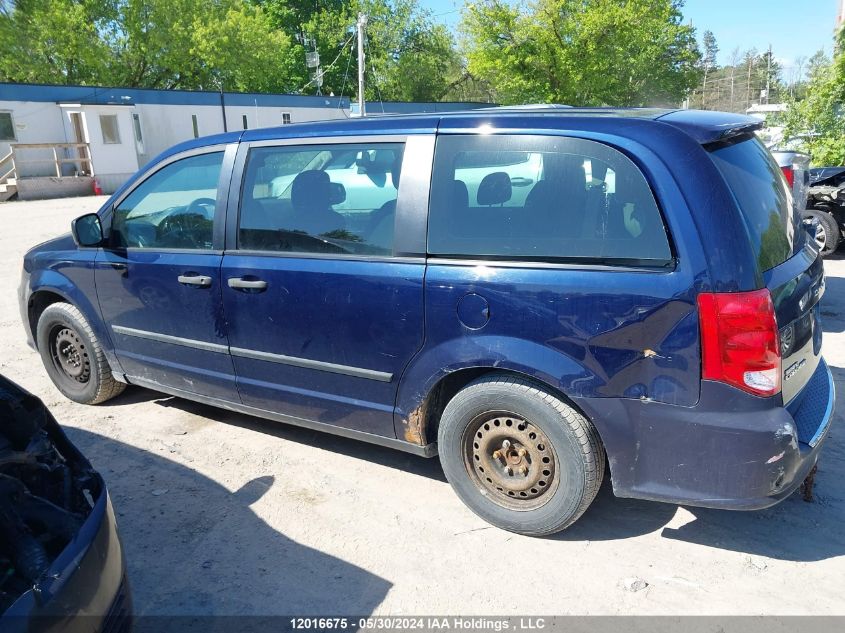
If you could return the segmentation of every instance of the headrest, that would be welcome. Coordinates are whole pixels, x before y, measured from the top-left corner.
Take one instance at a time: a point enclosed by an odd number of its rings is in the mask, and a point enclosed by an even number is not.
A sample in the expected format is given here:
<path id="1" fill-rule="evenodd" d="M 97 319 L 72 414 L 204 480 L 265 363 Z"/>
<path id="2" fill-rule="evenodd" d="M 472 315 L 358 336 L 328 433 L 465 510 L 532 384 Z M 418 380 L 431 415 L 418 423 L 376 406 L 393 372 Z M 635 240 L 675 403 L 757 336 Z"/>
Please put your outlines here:
<path id="1" fill-rule="evenodd" d="M 294 179 L 291 186 L 291 203 L 294 208 L 329 208 L 331 195 L 331 184 L 329 176 L 326 172 L 318 170 L 307 170 L 298 174 Z"/>
<path id="2" fill-rule="evenodd" d="M 329 204 L 334 205 L 343 203 L 346 199 L 346 190 L 343 184 L 340 183 L 330 182 L 330 191 Z"/>
<path id="3" fill-rule="evenodd" d="M 468 189 L 465 183 L 460 180 L 454 180 L 452 183 L 452 188 L 450 200 L 454 207 L 466 209 L 469 204 L 469 198 Z"/>
<path id="4" fill-rule="evenodd" d="M 391 150 L 380 149 L 373 152 L 365 150 L 361 152 L 359 158 L 356 159 L 356 163 L 359 168 L 363 168 L 367 173 L 376 174 L 385 174 L 390 172 L 395 161 L 395 152 Z"/>
<path id="5" fill-rule="evenodd" d="M 489 205 L 505 203 L 511 199 L 512 191 L 511 181 L 509 175 L 505 172 L 493 172 L 484 177 L 479 186 L 477 196 L 478 205 Z"/>
<path id="6" fill-rule="evenodd" d="M 403 155 L 399 154 L 393 162 L 391 169 L 391 176 L 392 184 L 394 188 L 398 189 L 399 185 Z"/>

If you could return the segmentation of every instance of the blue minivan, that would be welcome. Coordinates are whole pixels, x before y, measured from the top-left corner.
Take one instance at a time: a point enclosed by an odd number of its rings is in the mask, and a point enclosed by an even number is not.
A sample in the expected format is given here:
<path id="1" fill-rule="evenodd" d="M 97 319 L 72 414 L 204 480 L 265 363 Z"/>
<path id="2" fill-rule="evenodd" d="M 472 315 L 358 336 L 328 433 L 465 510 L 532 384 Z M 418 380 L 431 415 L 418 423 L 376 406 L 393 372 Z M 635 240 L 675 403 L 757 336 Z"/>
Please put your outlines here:
<path id="1" fill-rule="evenodd" d="M 201 138 L 173 147 L 146 166 L 96 212 L 74 220 L 71 234 L 37 246 L 25 255 L 20 293 L 22 320 L 56 387 L 75 402 L 97 404 L 115 396 L 131 384 L 245 413 L 439 458 L 453 489 L 472 510 L 495 526 L 540 536 L 567 528 L 588 508 L 608 471 L 615 495 L 717 508 L 752 509 L 770 506 L 792 493 L 814 466 L 833 417 L 834 385 L 821 353 L 820 299 L 825 289 L 822 260 L 795 212 L 784 175 L 755 134 L 759 120 L 727 113 L 644 109 L 498 109 L 466 113 L 389 117 L 302 124 Z"/>

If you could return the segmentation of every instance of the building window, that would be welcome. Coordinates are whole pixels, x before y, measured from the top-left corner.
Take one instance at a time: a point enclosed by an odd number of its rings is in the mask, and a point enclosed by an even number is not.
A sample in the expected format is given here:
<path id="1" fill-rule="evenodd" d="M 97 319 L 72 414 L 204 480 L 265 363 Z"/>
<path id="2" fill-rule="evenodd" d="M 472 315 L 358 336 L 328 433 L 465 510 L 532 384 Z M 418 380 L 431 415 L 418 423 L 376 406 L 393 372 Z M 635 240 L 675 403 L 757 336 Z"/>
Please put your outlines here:
<path id="1" fill-rule="evenodd" d="M 248 129 L 248 119 L 246 114 L 244 114 L 243 116 L 242 114 L 242 119 L 243 129 L 246 130 Z"/>
<path id="2" fill-rule="evenodd" d="M 140 121 L 140 115 L 134 112 L 132 116 L 133 120 L 133 126 L 134 132 L 136 143 L 143 144 L 143 139 Z"/>
<path id="3" fill-rule="evenodd" d="M 104 144 L 117 144 L 121 143 L 118 125 L 117 115 L 100 115 L 99 118 Z"/>
<path id="4" fill-rule="evenodd" d="M 11 112 L 0 112 L 0 141 L 12 141 L 16 140 L 14 126 Z"/>
<path id="5" fill-rule="evenodd" d="M 291 114 L 290 112 L 282 112 L 282 124 L 286 125 L 292 123 Z"/>
<path id="6" fill-rule="evenodd" d="M 194 138 L 199 138 L 198 120 L 196 114 L 192 114 L 192 124 L 193 134 Z"/>

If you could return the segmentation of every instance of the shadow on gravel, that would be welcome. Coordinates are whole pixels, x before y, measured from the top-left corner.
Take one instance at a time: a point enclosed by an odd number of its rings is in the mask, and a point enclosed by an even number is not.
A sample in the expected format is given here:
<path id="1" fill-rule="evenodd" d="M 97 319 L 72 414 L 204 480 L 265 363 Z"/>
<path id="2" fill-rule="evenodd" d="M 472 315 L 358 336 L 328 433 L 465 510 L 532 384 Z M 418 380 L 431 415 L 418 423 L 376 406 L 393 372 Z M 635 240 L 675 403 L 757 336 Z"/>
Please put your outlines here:
<path id="1" fill-rule="evenodd" d="M 805 503 L 797 493 L 782 503 L 768 510 L 741 512 L 685 507 L 691 515 L 689 522 L 677 528 L 666 527 L 677 513 L 678 505 L 614 497 L 608 472 L 603 486 L 590 508 L 573 526 L 550 538 L 565 541 L 599 541 L 620 540 L 660 531 L 664 538 L 781 560 L 812 562 L 845 555 L 845 450 L 839 431 L 845 407 L 841 394 L 834 425 L 821 456 L 815 490 L 815 503 Z M 446 481 L 437 459 L 427 459 L 358 441 L 240 414 L 143 389 L 131 388 L 113 401 L 115 405 L 152 401 L 161 406 L 172 407 L 222 424 L 233 425 L 393 468 L 439 481 Z M 845 381 L 845 369 L 830 367 L 837 382 Z"/>
<path id="2" fill-rule="evenodd" d="M 666 526 L 679 510 L 677 505 L 614 497 L 609 482 L 605 482 L 599 494 L 589 509 L 573 526 L 551 538 L 568 541 L 599 541 L 618 540 L 658 531 L 665 538 L 757 556 L 763 556 L 781 560 L 811 562 L 845 555 L 845 534 L 841 527 L 845 522 L 845 504 L 840 449 L 837 455 L 822 456 L 816 481 L 815 502 L 805 503 L 798 492 L 779 505 L 766 510 L 747 512 L 725 511 L 691 507 L 683 507 L 690 513 L 689 522 L 676 528 Z"/>
<path id="3" fill-rule="evenodd" d="M 152 453 L 85 431 L 68 427 L 68 435 L 106 478 L 118 520 L 138 616 L 286 615 L 369 614 L 383 601 L 392 583 L 350 563 L 302 545 L 273 529 L 249 508 L 274 486 L 274 476 L 256 477 L 234 493 L 196 471 Z M 176 618 L 170 624 L 183 631 L 191 618 Z M 200 630 L 207 632 L 208 620 L 203 622 Z"/>
<path id="4" fill-rule="evenodd" d="M 254 431 L 375 463 L 446 483 L 446 478 L 436 458 L 428 459 L 409 454 L 398 450 L 296 426 L 243 414 L 138 387 L 130 386 L 123 394 L 99 406 L 103 407 L 128 405 L 143 402 L 152 402 L 163 407 L 171 407 L 219 423 L 236 426 Z"/>
<path id="5" fill-rule="evenodd" d="M 845 331 L 845 278 L 832 276 L 827 276 L 825 280 L 825 293 L 821 302 L 821 315 L 823 331 L 827 333 L 839 333 Z"/>

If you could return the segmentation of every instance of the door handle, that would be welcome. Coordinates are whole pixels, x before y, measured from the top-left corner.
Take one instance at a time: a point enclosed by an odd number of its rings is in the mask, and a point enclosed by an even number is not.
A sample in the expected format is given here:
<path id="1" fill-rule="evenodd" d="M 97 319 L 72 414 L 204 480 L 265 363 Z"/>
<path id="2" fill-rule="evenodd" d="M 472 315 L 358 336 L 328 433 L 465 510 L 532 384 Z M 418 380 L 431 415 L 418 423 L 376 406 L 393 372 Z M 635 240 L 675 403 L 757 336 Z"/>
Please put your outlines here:
<path id="1" fill-rule="evenodd" d="M 183 284 L 203 287 L 207 287 L 211 285 L 212 281 L 211 277 L 200 275 L 179 275 L 177 278 L 178 282 Z"/>
<path id="2" fill-rule="evenodd" d="M 229 287 L 234 289 L 255 290 L 264 291 L 267 287 L 267 282 L 262 280 L 249 280 L 242 278 L 229 278 L 227 282 Z"/>

